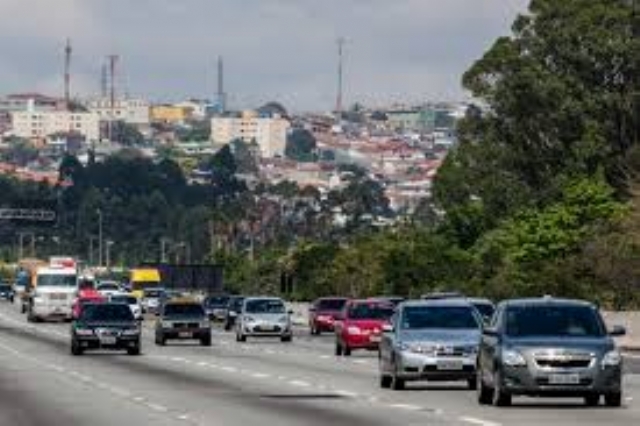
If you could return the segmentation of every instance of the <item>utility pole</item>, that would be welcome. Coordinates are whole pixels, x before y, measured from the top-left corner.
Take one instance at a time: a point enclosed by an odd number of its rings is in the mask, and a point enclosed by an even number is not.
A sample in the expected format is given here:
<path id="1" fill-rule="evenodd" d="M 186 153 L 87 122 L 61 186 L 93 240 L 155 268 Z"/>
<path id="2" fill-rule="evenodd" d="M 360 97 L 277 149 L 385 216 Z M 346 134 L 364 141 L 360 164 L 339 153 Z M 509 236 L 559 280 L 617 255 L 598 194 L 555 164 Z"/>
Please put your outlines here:
<path id="1" fill-rule="evenodd" d="M 109 65 L 110 83 L 110 110 L 109 131 L 108 129 L 109 137 L 109 141 L 112 142 L 113 140 L 113 123 L 115 119 L 115 110 L 116 86 L 115 82 L 116 76 L 116 66 L 120 56 L 112 54 L 108 56 Z"/>
<path id="2" fill-rule="evenodd" d="M 70 75 L 71 59 L 72 50 L 71 43 L 69 38 L 67 38 L 65 49 L 64 75 L 64 85 L 65 107 L 68 110 L 70 110 L 70 79 L 71 79 Z"/>
<path id="3" fill-rule="evenodd" d="M 339 37 L 337 42 L 338 44 L 338 63 L 337 86 L 336 111 L 338 118 L 341 119 L 343 108 L 343 57 L 344 52 L 343 52 L 346 41 L 343 37 Z"/>

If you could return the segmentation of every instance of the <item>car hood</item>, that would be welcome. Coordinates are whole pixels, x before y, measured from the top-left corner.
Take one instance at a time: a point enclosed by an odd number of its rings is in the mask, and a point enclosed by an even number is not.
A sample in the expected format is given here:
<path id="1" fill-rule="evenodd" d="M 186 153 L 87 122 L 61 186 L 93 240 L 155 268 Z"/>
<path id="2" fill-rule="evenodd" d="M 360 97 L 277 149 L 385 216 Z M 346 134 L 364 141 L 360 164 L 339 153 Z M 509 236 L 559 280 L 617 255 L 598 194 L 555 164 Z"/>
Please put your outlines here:
<path id="1" fill-rule="evenodd" d="M 381 329 L 384 324 L 388 324 L 390 322 L 386 320 L 360 319 L 358 320 L 350 319 L 344 322 L 346 327 L 354 326 L 358 327 L 362 329 L 371 330 Z"/>
<path id="2" fill-rule="evenodd" d="M 76 325 L 78 326 L 92 328 L 119 328 L 117 329 L 126 328 L 135 328 L 139 325 L 134 322 L 125 321 L 127 322 L 77 322 Z"/>
<path id="3" fill-rule="evenodd" d="M 329 316 L 333 318 L 340 318 L 342 317 L 342 313 L 341 311 L 323 310 L 319 310 L 315 312 L 316 316 Z"/>
<path id="4" fill-rule="evenodd" d="M 36 293 L 39 294 L 65 293 L 66 294 L 75 294 L 77 290 L 75 287 L 59 286 L 61 287 L 55 286 L 46 286 L 44 287 L 37 287 L 36 289 Z"/>
<path id="5" fill-rule="evenodd" d="M 504 344 L 514 348 L 518 348 L 526 351 L 543 350 L 547 349 L 552 350 L 556 349 L 573 350 L 577 350 L 597 352 L 614 348 L 614 341 L 608 336 L 598 337 L 593 338 L 583 337 L 578 338 L 574 337 L 540 337 L 518 338 L 506 338 Z"/>
<path id="6" fill-rule="evenodd" d="M 444 329 L 430 329 L 426 330 L 402 330 L 399 334 L 399 339 L 403 342 L 438 343 L 445 343 L 450 344 L 454 343 L 466 345 L 475 345 L 479 344 L 481 335 L 480 330 L 474 329 L 464 329 L 460 330 Z"/>

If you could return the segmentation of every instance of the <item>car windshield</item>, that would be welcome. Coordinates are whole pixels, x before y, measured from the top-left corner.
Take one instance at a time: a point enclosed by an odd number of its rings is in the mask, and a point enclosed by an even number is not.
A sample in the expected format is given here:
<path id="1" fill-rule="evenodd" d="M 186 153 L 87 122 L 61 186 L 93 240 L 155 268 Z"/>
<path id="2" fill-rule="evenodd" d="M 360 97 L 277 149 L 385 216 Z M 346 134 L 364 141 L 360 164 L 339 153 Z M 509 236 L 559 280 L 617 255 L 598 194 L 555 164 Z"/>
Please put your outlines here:
<path id="1" fill-rule="evenodd" d="M 274 300 L 263 299 L 259 300 L 253 300 L 247 301 L 246 306 L 246 313 L 263 314 L 281 314 L 285 313 L 285 306 L 283 302 L 279 300 Z"/>
<path id="2" fill-rule="evenodd" d="M 227 296 L 213 296 L 215 297 L 210 297 L 206 299 L 206 305 L 210 307 L 213 306 L 218 306 L 222 307 L 224 306 L 226 307 L 229 301 L 229 297 Z"/>
<path id="3" fill-rule="evenodd" d="M 88 322 L 131 322 L 135 320 L 132 313 L 128 306 L 121 304 L 89 304 L 84 307 L 81 316 L 81 320 Z"/>
<path id="4" fill-rule="evenodd" d="M 472 307 L 458 306 L 420 306 L 418 307 L 406 307 L 402 315 L 401 329 L 477 329 L 481 326 Z"/>
<path id="5" fill-rule="evenodd" d="M 483 317 L 488 318 L 492 317 L 493 314 L 495 310 L 494 306 L 492 304 L 484 302 L 474 302 L 473 305 Z"/>
<path id="6" fill-rule="evenodd" d="M 236 310 L 234 311 L 240 310 L 241 307 L 244 300 L 244 298 L 235 298 L 230 301 L 228 305 L 231 310 Z"/>
<path id="7" fill-rule="evenodd" d="M 506 312 L 506 335 L 514 337 L 601 337 L 605 335 L 605 327 L 598 313 L 592 307 L 584 306 L 547 306 L 517 306 L 509 307 Z"/>
<path id="8" fill-rule="evenodd" d="M 206 315 L 202 306 L 198 304 L 167 304 L 164 309 L 164 316 L 167 317 L 202 317 Z"/>
<path id="9" fill-rule="evenodd" d="M 137 300 L 135 297 L 131 296 L 112 296 L 111 298 L 111 302 L 116 303 L 124 303 L 129 305 L 133 305 L 137 304 Z"/>
<path id="10" fill-rule="evenodd" d="M 58 275 L 52 274 L 50 275 L 38 275 L 37 280 L 37 287 L 41 288 L 43 287 L 56 286 L 60 286 L 73 287 L 77 286 L 77 279 L 76 275 Z"/>
<path id="11" fill-rule="evenodd" d="M 144 297 L 147 298 L 157 298 L 161 297 L 164 293 L 164 291 L 163 290 L 155 289 L 144 290 Z"/>
<path id="12" fill-rule="evenodd" d="M 100 284 L 98 287 L 99 290 L 118 290 L 119 288 L 120 287 L 116 284 L 112 283 L 106 283 L 104 284 Z"/>
<path id="13" fill-rule="evenodd" d="M 3 285 L 5 284 L 1 285 L 0 286 L 0 291 L 7 292 L 5 291 L 10 291 L 11 289 L 12 288 L 8 285 Z"/>
<path id="14" fill-rule="evenodd" d="M 325 299 L 319 301 L 317 305 L 317 309 L 321 311 L 339 311 L 343 309 L 346 303 L 346 299 Z"/>
<path id="15" fill-rule="evenodd" d="M 359 303 L 351 306 L 348 311 L 348 318 L 356 320 L 364 320 L 368 319 L 373 320 L 387 320 L 394 314 L 394 308 L 393 306 L 370 303 Z"/>

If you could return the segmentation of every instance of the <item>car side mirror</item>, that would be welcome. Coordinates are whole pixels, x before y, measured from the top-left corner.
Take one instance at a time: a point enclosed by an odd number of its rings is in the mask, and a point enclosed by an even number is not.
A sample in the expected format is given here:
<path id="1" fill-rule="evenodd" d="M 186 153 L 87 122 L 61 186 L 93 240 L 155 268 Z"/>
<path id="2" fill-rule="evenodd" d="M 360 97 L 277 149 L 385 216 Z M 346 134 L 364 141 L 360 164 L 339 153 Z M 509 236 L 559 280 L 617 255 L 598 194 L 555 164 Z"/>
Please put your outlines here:
<path id="1" fill-rule="evenodd" d="M 494 327 L 485 327 L 482 332 L 484 336 L 490 336 L 494 337 L 498 335 L 498 330 Z"/>
<path id="2" fill-rule="evenodd" d="M 609 331 L 609 335 L 612 336 L 617 337 L 626 335 L 626 331 L 625 327 L 618 325 L 616 325 L 612 327 L 613 328 Z"/>
<path id="3" fill-rule="evenodd" d="M 383 333 L 391 333 L 395 330 L 394 329 L 393 325 L 389 324 L 383 324 L 382 329 Z"/>

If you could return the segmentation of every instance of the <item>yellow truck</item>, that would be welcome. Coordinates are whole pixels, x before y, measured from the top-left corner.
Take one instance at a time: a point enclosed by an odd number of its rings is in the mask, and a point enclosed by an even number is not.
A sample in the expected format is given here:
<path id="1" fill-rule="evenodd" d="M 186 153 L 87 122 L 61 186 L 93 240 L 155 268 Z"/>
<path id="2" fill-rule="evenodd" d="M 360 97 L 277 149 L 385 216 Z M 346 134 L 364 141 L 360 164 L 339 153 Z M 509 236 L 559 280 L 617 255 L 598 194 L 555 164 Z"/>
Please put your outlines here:
<path id="1" fill-rule="evenodd" d="M 162 287 L 161 280 L 161 276 L 159 270 L 155 268 L 135 268 L 130 271 L 130 276 L 131 294 L 139 299 L 143 298 L 145 289 L 150 289 Z"/>

